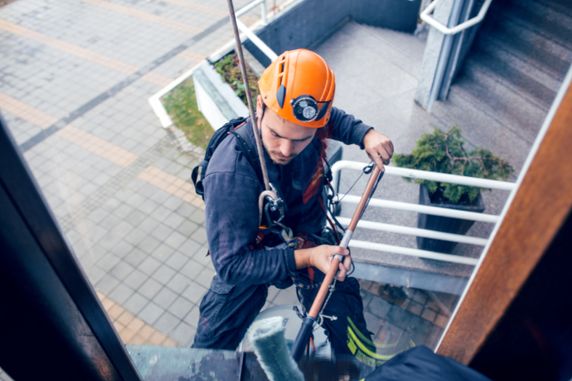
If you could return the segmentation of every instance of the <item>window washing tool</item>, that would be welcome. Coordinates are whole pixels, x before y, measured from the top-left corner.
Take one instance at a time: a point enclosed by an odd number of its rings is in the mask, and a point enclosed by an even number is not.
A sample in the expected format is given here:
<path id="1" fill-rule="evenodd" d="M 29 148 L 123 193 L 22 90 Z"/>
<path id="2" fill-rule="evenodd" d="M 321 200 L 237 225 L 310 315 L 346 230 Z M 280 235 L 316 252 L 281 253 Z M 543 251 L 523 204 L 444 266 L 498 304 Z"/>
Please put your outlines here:
<path id="1" fill-rule="evenodd" d="M 259 362 L 270 381 L 304 381 L 304 376 L 289 353 L 284 334 L 285 330 L 285 319 L 279 316 L 275 316 L 260 320 L 254 322 L 248 332 L 248 337 L 253 346 Z"/>
<path id="2" fill-rule="evenodd" d="M 332 259 L 329 269 L 324 278 L 314 301 L 309 311 L 304 320 L 292 347 L 292 357 L 297 362 L 300 360 L 309 341 L 313 331 L 313 327 L 325 305 L 328 295 L 331 291 L 330 288 L 333 282 L 340 264 L 344 258 L 342 255 L 335 255 Z M 383 176 L 383 172 L 372 162 L 366 169 L 366 173 L 371 172 L 366 188 L 356 208 L 349 224 L 339 245 L 340 247 L 347 248 L 358 223 L 362 216 L 379 182 Z"/>

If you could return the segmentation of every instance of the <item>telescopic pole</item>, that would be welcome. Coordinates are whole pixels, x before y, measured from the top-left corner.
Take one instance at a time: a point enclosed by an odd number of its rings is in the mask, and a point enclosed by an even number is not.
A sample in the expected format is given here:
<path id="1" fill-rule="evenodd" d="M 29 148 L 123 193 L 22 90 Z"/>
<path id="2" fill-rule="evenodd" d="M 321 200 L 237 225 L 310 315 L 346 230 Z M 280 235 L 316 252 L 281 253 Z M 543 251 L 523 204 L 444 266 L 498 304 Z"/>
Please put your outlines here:
<path id="1" fill-rule="evenodd" d="M 335 255 L 332 259 L 329 269 L 324 278 L 312 305 L 307 315 L 304 320 L 292 347 L 292 356 L 295 361 L 299 361 L 302 356 L 311 336 L 315 322 L 316 322 L 321 311 L 340 264 L 344 257 L 341 255 Z M 339 245 L 340 247 L 347 248 L 358 223 L 362 216 L 379 182 L 383 176 L 383 172 L 373 163 L 374 168 L 371 174 L 367 185 L 355 210 L 351 220 Z"/>

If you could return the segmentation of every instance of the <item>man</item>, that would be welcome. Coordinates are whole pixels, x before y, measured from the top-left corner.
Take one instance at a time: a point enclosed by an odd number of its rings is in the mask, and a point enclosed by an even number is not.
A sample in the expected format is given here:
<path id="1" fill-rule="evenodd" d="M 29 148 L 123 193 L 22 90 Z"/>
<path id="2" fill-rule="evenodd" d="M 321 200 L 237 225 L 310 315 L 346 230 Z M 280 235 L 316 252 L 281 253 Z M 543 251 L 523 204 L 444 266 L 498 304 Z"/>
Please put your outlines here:
<path id="1" fill-rule="evenodd" d="M 234 350 L 265 303 L 268 286 L 286 287 L 294 282 L 304 308 L 309 309 L 324 273 L 328 268 L 333 254 L 340 254 L 347 257 L 339 268 L 336 288 L 324 311 L 324 315 L 334 316 L 338 319 L 324 319 L 324 324 L 335 354 L 346 354 L 351 352 L 348 348 L 348 331 L 359 330 L 357 334 L 369 339 L 363 316 L 363 309 L 357 279 L 345 277 L 352 263 L 347 250 L 336 246 L 334 242 L 322 244 L 321 233 L 325 225 L 323 164 L 326 137 L 361 146 L 380 168 L 389 161 L 393 153 L 393 145 L 388 138 L 353 117 L 332 106 L 335 89 L 335 77 L 325 60 L 315 53 L 304 49 L 283 52 L 264 72 L 259 82 L 260 94 L 257 99 L 257 124 L 263 144 L 269 180 L 285 203 L 285 216 L 280 222 L 289 227 L 297 237 L 304 237 L 305 245 L 279 244 L 270 233 L 260 242 L 261 235 L 258 199 L 263 189 L 258 168 L 254 168 L 239 146 L 239 140 L 231 134 L 218 146 L 209 163 L 204 182 L 206 209 L 206 226 L 210 252 L 216 272 L 210 288 L 201 303 L 199 323 L 193 347 Z M 255 139 L 250 122 L 236 130 L 250 147 L 255 147 Z"/>

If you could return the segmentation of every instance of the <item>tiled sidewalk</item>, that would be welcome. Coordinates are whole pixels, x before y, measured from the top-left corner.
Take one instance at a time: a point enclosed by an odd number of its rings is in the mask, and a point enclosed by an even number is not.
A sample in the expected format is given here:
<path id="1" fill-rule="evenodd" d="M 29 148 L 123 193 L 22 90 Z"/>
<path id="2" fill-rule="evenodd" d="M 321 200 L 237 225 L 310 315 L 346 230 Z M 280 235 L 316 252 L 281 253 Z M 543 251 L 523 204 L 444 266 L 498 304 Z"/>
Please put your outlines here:
<path id="1" fill-rule="evenodd" d="M 232 38 L 226 19 L 226 1 L 189 1 L 171 0 L 160 2 L 96 1 L 71 2 L 61 6 L 44 0 L 14 1 L 0 8 L 0 53 L 2 57 L 0 97 L 1 109 L 47 200 L 121 336 L 127 342 L 187 346 L 192 341 L 198 316 L 197 304 L 207 288 L 214 273 L 207 251 L 203 204 L 188 181 L 190 169 L 199 160 L 196 154 L 179 152 L 172 137 L 162 129 L 147 102 L 147 98 Z M 258 14 L 254 12 L 244 20 L 254 21 Z M 248 2 L 235 1 L 237 8 Z"/>
<path id="2" fill-rule="evenodd" d="M 121 337 L 127 343 L 146 343 L 188 347 L 194 336 L 198 314 L 198 303 L 209 285 L 214 272 L 207 250 L 203 205 L 189 182 L 190 168 L 198 162 L 201 153 L 179 151 L 171 133 L 161 128 L 147 101 L 148 97 L 232 38 L 226 20 L 226 1 L 174 0 L 138 2 L 123 0 L 89 0 L 58 5 L 45 0 L 18 0 L 0 8 L 0 107 L 51 208 Z M 381 344 L 400 342 L 402 347 L 415 343 L 433 344 L 447 314 L 435 307 L 424 293 L 414 291 L 410 301 L 399 303 L 385 295 L 379 285 L 365 282 L 363 293 L 369 327 Z M 281 291 L 271 288 L 267 306 L 296 303 L 293 289 Z M 237 8 L 248 1 L 234 1 Z M 325 54 L 332 53 L 331 47 L 326 47 Z M 341 89 L 349 83 L 340 81 Z"/>

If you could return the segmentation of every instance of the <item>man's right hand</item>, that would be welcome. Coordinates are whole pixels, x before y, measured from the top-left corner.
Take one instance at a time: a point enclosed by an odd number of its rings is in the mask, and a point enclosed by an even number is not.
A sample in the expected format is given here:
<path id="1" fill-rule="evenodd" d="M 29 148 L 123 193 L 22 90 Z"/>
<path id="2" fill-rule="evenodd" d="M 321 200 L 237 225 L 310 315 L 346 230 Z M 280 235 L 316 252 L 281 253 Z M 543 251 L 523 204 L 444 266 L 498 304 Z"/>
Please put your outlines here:
<path id="1" fill-rule="evenodd" d="M 349 250 L 338 246 L 328 245 L 322 245 L 311 248 L 295 250 L 295 256 L 296 268 L 300 269 L 308 267 L 315 267 L 325 274 L 328 272 L 333 256 L 339 254 L 345 257 L 343 262 L 340 263 L 336 279 L 340 281 L 344 281 L 347 274 L 351 267 L 351 258 L 349 255 Z"/>

